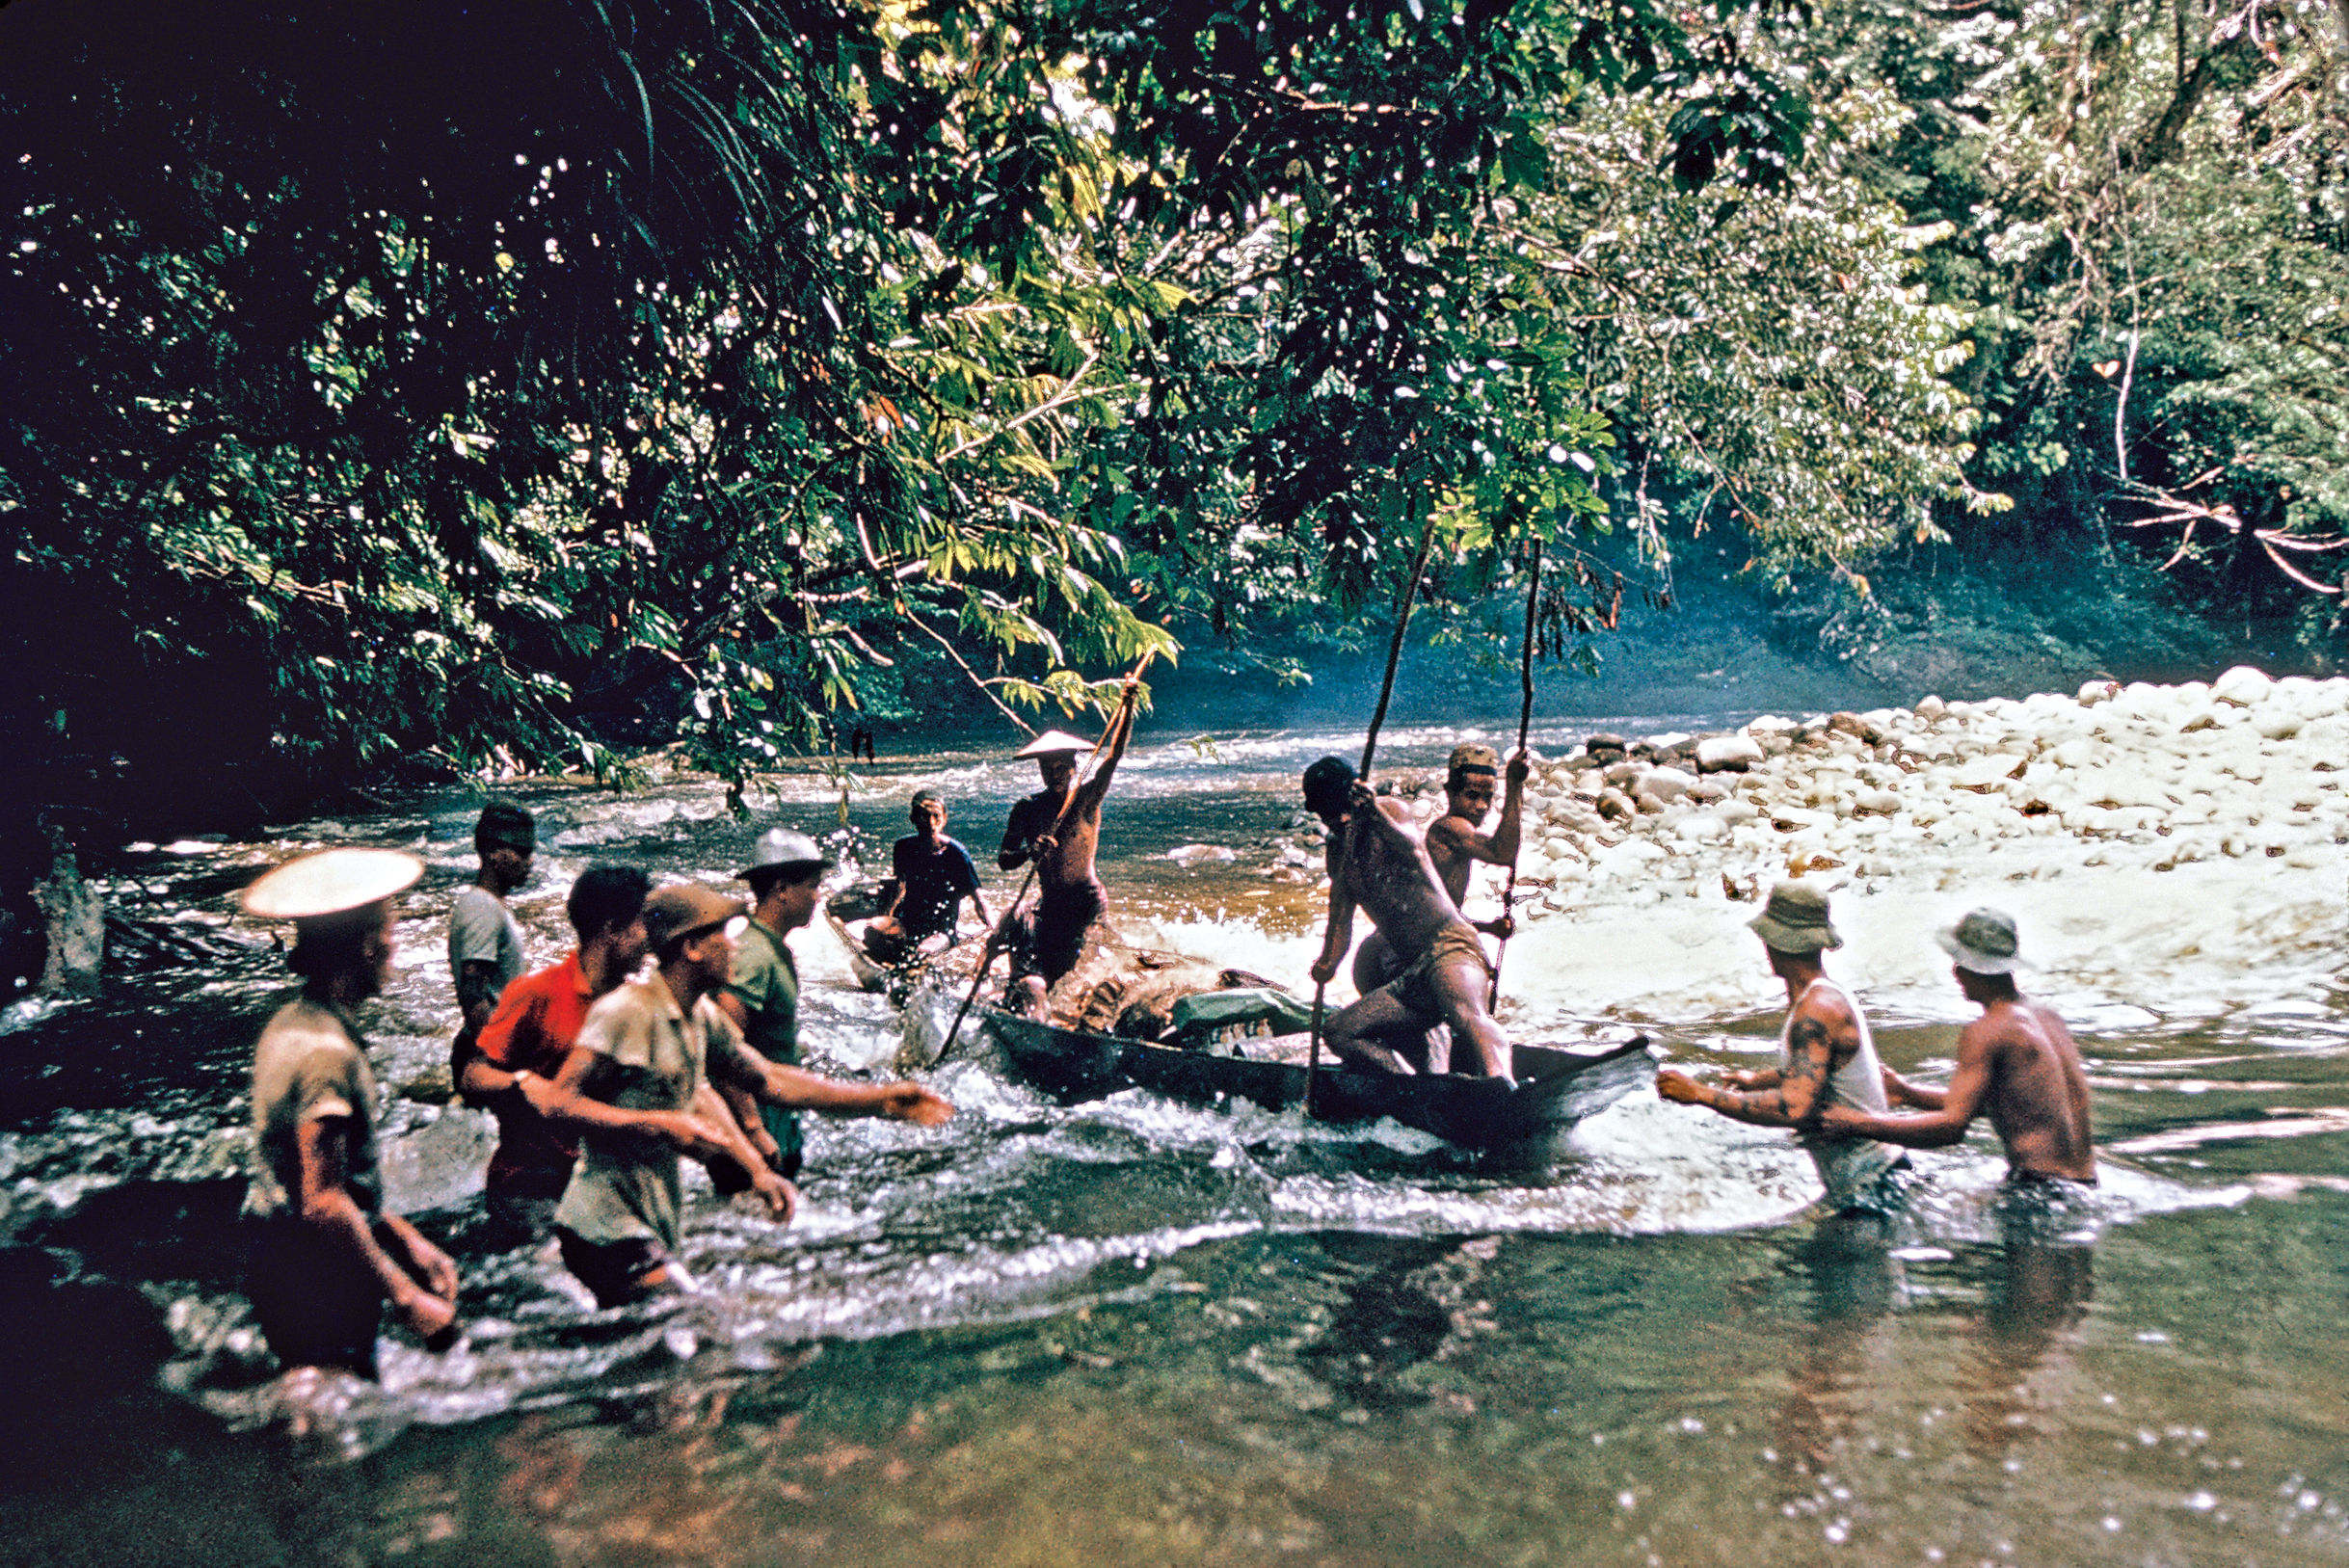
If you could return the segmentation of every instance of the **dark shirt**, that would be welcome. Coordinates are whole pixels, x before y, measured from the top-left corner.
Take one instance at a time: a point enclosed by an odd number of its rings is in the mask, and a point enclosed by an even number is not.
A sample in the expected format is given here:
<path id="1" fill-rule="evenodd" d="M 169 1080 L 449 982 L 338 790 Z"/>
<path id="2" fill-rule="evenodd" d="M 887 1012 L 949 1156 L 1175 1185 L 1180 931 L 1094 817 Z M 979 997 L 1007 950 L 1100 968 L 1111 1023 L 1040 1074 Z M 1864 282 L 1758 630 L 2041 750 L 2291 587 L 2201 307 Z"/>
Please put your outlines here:
<path id="1" fill-rule="evenodd" d="M 960 902 L 977 890 L 981 885 L 974 862 L 965 847 L 952 837 L 943 837 L 938 849 L 932 853 L 923 836 L 917 834 L 898 838 L 893 846 L 893 875 L 902 890 L 895 913 L 909 939 L 955 931 Z"/>

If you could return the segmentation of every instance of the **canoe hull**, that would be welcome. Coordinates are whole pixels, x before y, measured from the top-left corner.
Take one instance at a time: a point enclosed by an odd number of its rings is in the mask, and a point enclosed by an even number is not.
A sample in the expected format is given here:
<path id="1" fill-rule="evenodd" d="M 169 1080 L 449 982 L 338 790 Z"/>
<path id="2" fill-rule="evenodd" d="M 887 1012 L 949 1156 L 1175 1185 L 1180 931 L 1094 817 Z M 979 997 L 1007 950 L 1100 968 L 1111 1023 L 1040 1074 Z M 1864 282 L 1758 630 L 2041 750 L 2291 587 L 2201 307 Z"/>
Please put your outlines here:
<path id="1" fill-rule="evenodd" d="M 1481 1156 L 1515 1164 L 1545 1162 L 1562 1153 L 1562 1140 L 1574 1125 L 1653 1077 L 1653 1058 L 1642 1036 L 1590 1054 L 1538 1046 L 1517 1047 L 1516 1061 L 1522 1076 L 1513 1087 L 1486 1077 L 1397 1076 L 1340 1068 L 1325 1061 L 1315 1084 L 1313 1113 L 1318 1120 L 1345 1125 L 1389 1117 Z M 984 1027 L 1018 1076 L 1066 1103 L 1079 1103 L 1135 1087 L 1204 1106 L 1241 1099 L 1278 1112 L 1305 1103 L 1307 1069 L 1285 1062 L 1223 1057 L 1057 1027 L 981 1006 L 965 1027 Z"/>

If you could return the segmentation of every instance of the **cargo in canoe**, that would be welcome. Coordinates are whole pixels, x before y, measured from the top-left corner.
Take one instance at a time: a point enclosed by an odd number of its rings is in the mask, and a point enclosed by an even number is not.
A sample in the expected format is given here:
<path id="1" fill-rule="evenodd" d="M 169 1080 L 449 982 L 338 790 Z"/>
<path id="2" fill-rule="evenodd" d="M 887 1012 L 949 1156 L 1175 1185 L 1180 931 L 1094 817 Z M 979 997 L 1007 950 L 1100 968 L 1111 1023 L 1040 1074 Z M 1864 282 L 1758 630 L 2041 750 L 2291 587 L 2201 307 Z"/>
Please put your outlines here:
<path id="1" fill-rule="evenodd" d="M 1599 1049 L 1520 1044 L 1515 1049 L 1516 1082 L 1455 1075 L 1405 1076 L 1338 1066 L 1325 1051 L 1314 1082 L 1312 1115 L 1334 1125 L 1390 1118 L 1501 1164 L 1541 1164 L 1557 1158 L 1573 1125 L 1651 1080 L 1656 1065 L 1644 1035 L 1636 1036 Z M 981 1031 L 999 1047 L 1013 1074 L 1067 1103 L 1077 1103 L 1135 1087 L 1206 1107 L 1241 1100 L 1279 1112 L 1305 1103 L 1308 1036 L 1293 1035 L 1243 1041 L 1239 1055 L 1221 1055 L 1037 1023 L 979 1002 L 962 1025 L 966 1035 Z M 934 1060 L 961 998 L 925 989 L 908 1001 L 909 1056 Z"/>

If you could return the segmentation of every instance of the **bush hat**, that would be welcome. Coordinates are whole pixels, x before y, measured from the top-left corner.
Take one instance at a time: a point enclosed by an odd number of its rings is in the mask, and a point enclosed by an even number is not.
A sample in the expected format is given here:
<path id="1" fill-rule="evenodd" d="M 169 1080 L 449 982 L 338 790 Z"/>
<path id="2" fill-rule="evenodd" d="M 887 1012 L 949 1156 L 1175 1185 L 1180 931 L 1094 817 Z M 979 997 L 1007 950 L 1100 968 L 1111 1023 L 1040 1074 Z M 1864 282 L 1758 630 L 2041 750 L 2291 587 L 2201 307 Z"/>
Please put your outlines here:
<path id="1" fill-rule="evenodd" d="M 1830 922 L 1828 892 L 1818 884 L 1799 878 L 1778 881 L 1773 888 L 1762 914 L 1748 924 L 1775 951 L 1802 954 L 1841 947 L 1842 941 Z"/>
<path id="2" fill-rule="evenodd" d="M 1016 754 L 1018 758 L 1027 758 L 1089 753 L 1095 749 L 1093 743 L 1055 729 L 1045 731 Z"/>
<path id="3" fill-rule="evenodd" d="M 2024 966 L 2018 954 L 2018 937 L 2015 918 L 2001 911 L 1984 905 L 1966 913 L 1953 927 L 1935 934 L 1936 943 L 1964 970 L 1978 974 L 2012 974 Z"/>
<path id="4" fill-rule="evenodd" d="M 790 830 L 778 828 L 761 835 L 755 844 L 750 864 L 736 875 L 736 880 L 747 880 L 756 872 L 773 868 L 817 865 L 828 867 L 838 863 L 807 836 Z"/>
<path id="5" fill-rule="evenodd" d="M 652 949 L 662 953 L 673 944 L 749 913 L 740 900 L 696 883 L 678 883 L 655 889 L 644 902 L 642 917 Z"/>
<path id="6" fill-rule="evenodd" d="M 1492 746 L 1475 742 L 1466 742 L 1455 747 L 1449 756 L 1449 772 L 1455 777 L 1467 771 L 1478 771 L 1497 775 L 1500 769 L 1500 756 Z"/>
<path id="7" fill-rule="evenodd" d="M 338 846 L 301 857 L 267 871 L 245 889 L 240 900 L 248 913 L 266 918 L 307 920 L 352 912 L 387 900 L 414 885 L 424 874 L 423 861 L 401 850 Z"/>

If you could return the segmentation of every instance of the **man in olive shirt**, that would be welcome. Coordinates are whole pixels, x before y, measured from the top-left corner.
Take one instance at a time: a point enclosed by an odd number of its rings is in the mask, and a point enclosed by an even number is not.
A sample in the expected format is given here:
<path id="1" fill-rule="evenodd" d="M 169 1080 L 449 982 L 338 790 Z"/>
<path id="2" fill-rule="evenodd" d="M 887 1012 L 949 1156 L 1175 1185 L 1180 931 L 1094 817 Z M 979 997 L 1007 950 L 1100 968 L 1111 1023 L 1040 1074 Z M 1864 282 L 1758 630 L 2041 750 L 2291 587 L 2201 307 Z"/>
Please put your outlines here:
<path id="1" fill-rule="evenodd" d="M 440 1348 L 455 1336 L 456 1269 L 450 1259 L 404 1219 L 383 1210 L 374 1134 L 377 1086 L 352 1009 L 379 992 L 390 973 L 395 925 L 392 898 L 421 876 L 422 863 L 398 851 L 342 847 L 289 862 L 259 878 L 243 895 L 250 914 L 297 921 L 297 941 L 288 961 L 304 980 L 303 994 L 275 1014 L 257 1041 L 251 1086 L 256 1157 L 247 1203 L 253 1238 L 249 1289 L 262 1333 L 284 1365 L 338 1368 L 368 1377 L 376 1375 L 376 1338 L 386 1298 L 429 1347 Z"/>
<path id="2" fill-rule="evenodd" d="M 923 1086 L 909 1081 L 868 1086 L 840 1083 L 798 1068 L 798 976 L 786 936 L 811 922 L 821 899 L 821 879 L 831 861 L 805 836 L 777 828 L 757 840 L 751 864 L 738 877 L 751 885 L 755 907 L 736 952 L 731 980 L 715 1000 L 740 1030 L 747 1049 L 741 1053 L 757 1081 L 719 1085 L 755 1149 L 786 1178 L 798 1174 L 804 1146 L 796 1113 L 803 1109 L 832 1114 L 890 1116 L 928 1127 L 951 1117 L 952 1105 Z"/>
<path id="3" fill-rule="evenodd" d="M 540 1107 L 549 1123 L 577 1129 L 582 1152 L 552 1219 L 565 1263 L 606 1307 L 693 1287 L 678 1259 L 682 1200 L 680 1155 L 744 1173 L 777 1217 L 790 1217 L 796 1192 L 754 1154 L 708 1082 L 711 1073 L 739 1077 L 737 1032 L 709 997 L 730 976 L 735 944 L 727 928 L 742 914 L 739 902 L 695 884 L 659 888 L 645 902 L 641 918 L 659 968 L 650 979 L 621 985 L 592 1007 Z"/>

